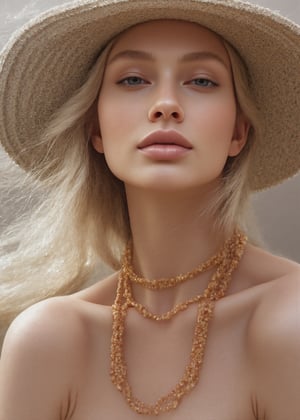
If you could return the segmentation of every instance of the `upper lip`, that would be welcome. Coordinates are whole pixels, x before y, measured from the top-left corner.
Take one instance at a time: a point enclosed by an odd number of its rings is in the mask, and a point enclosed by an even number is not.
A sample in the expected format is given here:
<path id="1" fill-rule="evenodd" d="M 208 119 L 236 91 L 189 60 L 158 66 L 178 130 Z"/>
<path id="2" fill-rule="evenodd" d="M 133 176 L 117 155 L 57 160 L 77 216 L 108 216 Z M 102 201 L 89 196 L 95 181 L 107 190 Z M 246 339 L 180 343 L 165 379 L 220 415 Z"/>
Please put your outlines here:
<path id="1" fill-rule="evenodd" d="M 185 148 L 191 149 L 192 148 L 192 144 L 182 135 L 178 132 L 173 130 L 158 130 L 151 133 L 144 138 L 138 145 L 138 149 L 144 148 L 151 145 L 158 144 L 169 144 L 181 146 Z"/>

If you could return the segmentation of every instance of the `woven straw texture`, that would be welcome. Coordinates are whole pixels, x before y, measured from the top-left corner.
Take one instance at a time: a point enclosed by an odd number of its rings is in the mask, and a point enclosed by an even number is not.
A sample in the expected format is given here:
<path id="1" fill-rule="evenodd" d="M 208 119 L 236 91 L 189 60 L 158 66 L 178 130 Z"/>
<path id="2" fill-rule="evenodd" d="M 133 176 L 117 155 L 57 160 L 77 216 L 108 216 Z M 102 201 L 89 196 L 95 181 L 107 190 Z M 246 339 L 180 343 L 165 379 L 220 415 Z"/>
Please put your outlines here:
<path id="1" fill-rule="evenodd" d="M 300 30 L 298 26 L 266 9 L 243 2 L 231 0 L 138 0 L 90 0 L 73 2 L 51 10 L 30 22 L 13 36 L 0 55 L 0 141 L 7 152 L 20 166 L 29 171 L 34 167 L 36 160 L 45 155 L 44 146 L 37 147 L 41 134 L 53 112 L 68 99 L 84 81 L 88 72 L 105 44 L 114 36 L 134 24 L 155 19 L 180 19 L 198 23 L 220 34 L 237 49 L 247 65 L 251 76 L 251 84 L 262 121 L 262 141 L 256 147 L 250 173 L 252 190 L 260 190 L 274 185 L 295 174 L 300 168 Z"/>

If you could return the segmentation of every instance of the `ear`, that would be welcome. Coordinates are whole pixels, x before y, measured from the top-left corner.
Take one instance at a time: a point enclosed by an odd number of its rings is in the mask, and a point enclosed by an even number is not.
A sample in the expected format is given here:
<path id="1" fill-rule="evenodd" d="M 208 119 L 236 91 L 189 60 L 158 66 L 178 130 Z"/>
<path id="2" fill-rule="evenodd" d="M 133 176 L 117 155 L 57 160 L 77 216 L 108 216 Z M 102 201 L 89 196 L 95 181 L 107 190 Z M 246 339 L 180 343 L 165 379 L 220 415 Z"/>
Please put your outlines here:
<path id="1" fill-rule="evenodd" d="M 93 147 L 98 153 L 104 153 L 103 145 L 100 128 L 99 121 L 97 113 L 97 105 L 95 104 L 92 110 L 92 114 L 90 128 L 90 140 Z"/>
<path id="2" fill-rule="evenodd" d="M 229 150 L 228 155 L 228 156 L 233 157 L 237 156 L 241 151 L 245 145 L 247 141 L 249 131 L 250 127 L 250 124 L 248 120 L 244 115 L 243 113 L 239 112 L 237 116 L 234 131 Z"/>
<path id="3" fill-rule="evenodd" d="M 91 142 L 95 150 L 99 153 L 104 153 L 104 151 L 102 139 L 100 135 L 92 135 L 91 138 Z"/>

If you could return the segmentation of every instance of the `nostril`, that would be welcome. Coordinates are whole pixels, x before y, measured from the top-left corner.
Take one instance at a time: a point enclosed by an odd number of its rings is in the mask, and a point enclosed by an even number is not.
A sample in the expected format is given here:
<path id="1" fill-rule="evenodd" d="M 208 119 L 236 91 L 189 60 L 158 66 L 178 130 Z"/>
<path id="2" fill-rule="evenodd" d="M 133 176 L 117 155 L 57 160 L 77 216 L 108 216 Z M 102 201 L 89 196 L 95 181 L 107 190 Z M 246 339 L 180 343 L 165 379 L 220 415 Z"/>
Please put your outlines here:
<path id="1" fill-rule="evenodd" d="M 164 117 L 165 114 L 163 113 L 164 112 L 158 111 L 154 113 L 154 118 L 156 119 L 160 119 L 158 118 Z M 168 115 L 170 115 L 175 119 L 179 119 L 180 117 L 179 113 L 177 112 L 172 112 L 172 113 Z"/>
<path id="2" fill-rule="evenodd" d="M 184 117 L 184 115 L 183 110 L 179 109 L 179 107 L 171 106 L 173 107 L 169 106 L 163 105 L 165 106 L 156 106 L 149 110 L 149 112 L 148 117 L 150 121 L 165 120 L 171 119 L 177 122 L 179 122 L 183 121 Z"/>

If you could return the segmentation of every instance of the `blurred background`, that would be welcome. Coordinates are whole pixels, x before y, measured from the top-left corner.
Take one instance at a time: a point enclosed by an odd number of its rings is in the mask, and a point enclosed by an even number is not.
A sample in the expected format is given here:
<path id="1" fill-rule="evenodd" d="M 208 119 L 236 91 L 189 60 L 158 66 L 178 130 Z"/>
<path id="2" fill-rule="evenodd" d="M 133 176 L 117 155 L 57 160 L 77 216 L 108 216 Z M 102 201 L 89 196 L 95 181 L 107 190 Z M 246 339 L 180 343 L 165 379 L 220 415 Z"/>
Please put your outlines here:
<path id="1" fill-rule="evenodd" d="M 253 195 L 253 204 L 258 225 L 261 231 L 267 247 L 276 253 L 298 261 L 300 264 L 300 224 L 299 220 L 300 210 L 300 174 L 278 186 L 266 191 Z M 0 0 L 0 49 L 9 38 L 12 32 L 37 14 L 53 6 L 57 6 L 65 2 L 60 0 Z M 300 0 L 250 0 L 251 3 L 261 5 L 280 12 L 283 15 L 300 24 Z M 1 225 L 1 214 L 4 215 L 17 211 L 17 206 L 13 196 L 8 202 L 0 198 L 0 227 Z"/>

